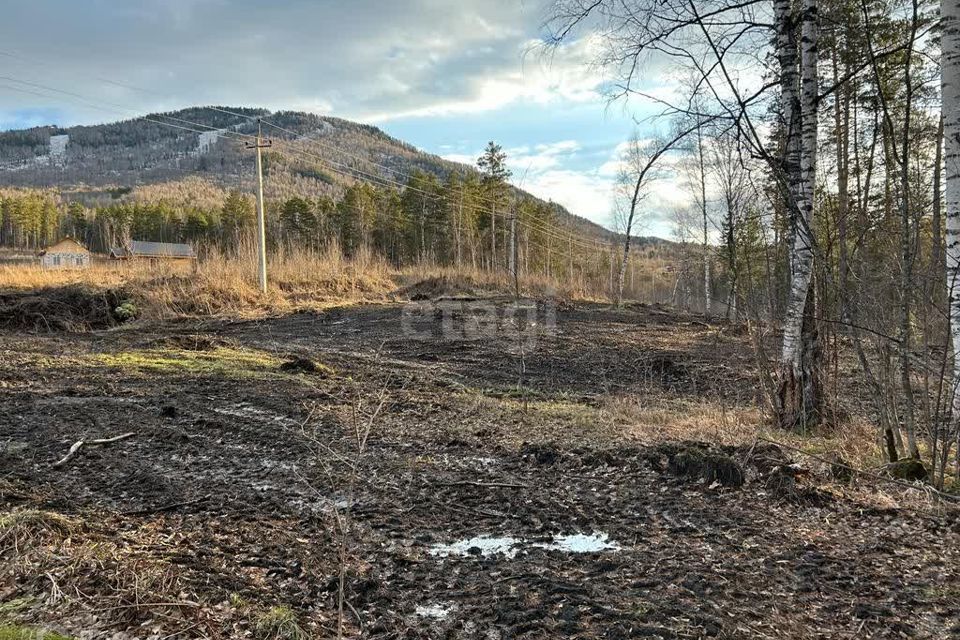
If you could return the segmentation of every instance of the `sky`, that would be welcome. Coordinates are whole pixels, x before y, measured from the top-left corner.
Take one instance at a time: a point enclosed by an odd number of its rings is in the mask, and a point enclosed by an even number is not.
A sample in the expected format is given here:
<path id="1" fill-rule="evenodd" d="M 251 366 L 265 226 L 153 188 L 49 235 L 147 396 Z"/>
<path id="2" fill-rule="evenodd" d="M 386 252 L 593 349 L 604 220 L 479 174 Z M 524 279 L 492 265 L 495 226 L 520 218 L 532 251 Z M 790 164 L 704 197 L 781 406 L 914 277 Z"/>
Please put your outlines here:
<path id="1" fill-rule="evenodd" d="M 303 110 L 369 123 L 428 152 L 472 164 L 490 139 L 504 146 L 515 184 L 593 221 L 610 227 L 619 156 L 629 136 L 650 137 L 668 127 L 654 118 L 657 108 L 653 104 L 610 102 L 603 93 L 611 78 L 595 66 L 598 43 L 585 32 L 556 50 L 543 47 L 549 2 L 544 0 L 100 0 L 5 0 L 0 30 L 0 130 L 54 123 L 63 126 L 113 121 L 152 112 L 209 104 Z M 686 201 L 681 184 L 667 176 L 644 203 L 643 225 L 635 233 L 670 237 L 672 211 Z M 641 81 L 651 91 L 669 91 L 673 80 L 664 70 L 651 69 Z"/>

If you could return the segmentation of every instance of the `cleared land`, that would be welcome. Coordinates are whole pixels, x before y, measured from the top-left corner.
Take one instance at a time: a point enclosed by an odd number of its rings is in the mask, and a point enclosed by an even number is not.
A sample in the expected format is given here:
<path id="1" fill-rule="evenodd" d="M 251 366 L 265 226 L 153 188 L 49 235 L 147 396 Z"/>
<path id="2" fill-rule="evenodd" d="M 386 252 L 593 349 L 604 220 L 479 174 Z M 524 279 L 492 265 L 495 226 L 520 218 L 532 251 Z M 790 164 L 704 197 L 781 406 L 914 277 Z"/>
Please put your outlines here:
<path id="1" fill-rule="evenodd" d="M 373 638 L 946 638 L 960 635 L 960 526 L 954 511 L 933 508 L 895 485 L 844 479 L 842 471 L 755 440 L 762 419 L 756 408 L 759 384 L 749 338 L 736 328 L 652 306 L 616 310 L 597 304 L 560 305 L 554 332 L 547 327 L 522 346 L 504 323 L 508 300 L 471 299 L 409 306 L 397 303 L 343 307 L 247 321 L 154 320 L 102 332 L 0 332 L 0 602 L 0 624 L 50 628 L 76 637 L 133 638 L 335 637 L 340 563 L 337 518 L 350 522 L 345 581 L 347 634 Z M 792 443 L 862 462 L 870 453 L 869 439 L 818 437 Z M 76 440 L 106 438 L 129 432 L 135 435 L 114 444 L 82 447 L 73 459 L 55 467 Z M 470 331 L 491 307 L 502 328 L 489 335 Z M 360 457 L 354 433 L 370 424 L 370 436 Z M 541 300 L 535 317 L 549 320 L 550 306 Z M 428 299 L 429 289 L 405 294 Z"/>

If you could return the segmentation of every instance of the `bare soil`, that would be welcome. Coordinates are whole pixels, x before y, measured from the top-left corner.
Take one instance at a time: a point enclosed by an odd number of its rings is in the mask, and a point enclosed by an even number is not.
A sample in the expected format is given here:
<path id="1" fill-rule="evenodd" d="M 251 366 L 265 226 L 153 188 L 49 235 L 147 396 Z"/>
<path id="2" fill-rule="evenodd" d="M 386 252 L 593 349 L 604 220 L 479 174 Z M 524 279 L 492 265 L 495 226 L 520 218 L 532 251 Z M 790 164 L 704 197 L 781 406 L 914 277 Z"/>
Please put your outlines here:
<path id="1" fill-rule="evenodd" d="M 271 607 L 289 607 L 304 637 L 335 637 L 339 570 L 337 515 L 350 520 L 346 583 L 346 634 L 368 638 L 960 638 L 960 528 L 954 512 L 886 505 L 874 485 L 843 486 L 775 447 L 652 442 L 608 409 L 612 399 L 710 400 L 728 407 L 753 405 L 758 399 L 758 380 L 748 339 L 735 328 L 657 307 L 610 308 L 582 303 L 556 310 L 556 329 L 522 345 L 507 328 L 473 339 L 474 301 L 458 300 L 411 309 L 397 303 L 356 307 L 252 321 L 180 321 L 84 333 L 0 334 L 0 515 L 35 510 L 65 515 L 77 525 L 67 533 L 43 531 L 27 538 L 0 537 L 0 602 L 26 602 L 10 619 L 87 638 L 183 638 L 294 637 L 265 625 Z M 580 553 L 551 547 L 557 536 L 603 534 L 615 548 Z M 481 535 L 516 539 L 508 553 L 483 553 L 483 543 L 466 543 L 464 555 L 438 553 L 439 548 Z M 62 468 L 53 466 L 77 440 L 109 437 L 130 431 L 136 436 L 111 445 L 87 447 Z M 374 415 L 380 393 L 386 393 L 363 456 L 358 456 L 353 429 Z M 705 470 L 702 455 L 734 465 L 742 474 Z M 360 464 L 352 491 L 349 464 Z"/>

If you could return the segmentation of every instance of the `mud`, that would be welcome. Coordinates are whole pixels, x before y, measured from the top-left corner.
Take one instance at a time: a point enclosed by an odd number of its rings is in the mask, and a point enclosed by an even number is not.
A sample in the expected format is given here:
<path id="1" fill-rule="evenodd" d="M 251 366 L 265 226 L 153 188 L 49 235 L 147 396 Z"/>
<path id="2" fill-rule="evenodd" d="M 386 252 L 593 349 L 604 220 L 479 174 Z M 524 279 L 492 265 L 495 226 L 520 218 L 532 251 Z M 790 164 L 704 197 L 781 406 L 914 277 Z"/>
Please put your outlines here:
<path id="1" fill-rule="evenodd" d="M 955 518 L 906 509 L 882 509 L 819 478 L 826 500 L 797 500 L 771 489 L 771 474 L 790 459 L 782 450 L 641 441 L 624 426 L 604 421 L 603 401 L 617 395 L 669 395 L 676 398 L 721 397 L 732 403 L 753 403 L 756 385 L 747 338 L 683 315 L 643 307 L 617 311 L 594 305 L 557 310 L 557 334 L 540 336 L 518 372 L 514 337 L 507 332 L 491 340 L 414 340 L 402 333 L 400 305 L 378 305 L 257 321 L 132 326 L 107 332 L 43 336 L 0 333 L 0 496 L 5 513 L 27 508 L 60 513 L 82 524 L 68 542 L 52 542 L 40 573 L 21 560 L 33 552 L 0 543 L 0 602 L 33 597 L 36 604 L 21 614 L 30 623 L 89 637 L 257 637 L 257 616 L 277 605 L 291 609 L 307 637 L 335 637 L 343 517 L 347 517 L 346 618 L 349 636 L 369 638 L 946 638 L 960 635 L 960 534 Z M 77 439 L 108 437 L 129 431 L 137 435 L 114 445 L 86 448 L 62 469 L 51 467 Z M 115 545 L 119 564 L 82 564 L 73 555 L 81 544 Z M 122 580 L 121 567 L 165 576 L 151 583 Z M 299 358 L 330 368 L 331 376 L 281 365 Z M 676 456 L 694 447 L 692 473 L 678 473 Z M 723 462 L 721 474 L 704 467 L 703 452 Z M 66 595 L 51 599 L 51 581 Z"/>

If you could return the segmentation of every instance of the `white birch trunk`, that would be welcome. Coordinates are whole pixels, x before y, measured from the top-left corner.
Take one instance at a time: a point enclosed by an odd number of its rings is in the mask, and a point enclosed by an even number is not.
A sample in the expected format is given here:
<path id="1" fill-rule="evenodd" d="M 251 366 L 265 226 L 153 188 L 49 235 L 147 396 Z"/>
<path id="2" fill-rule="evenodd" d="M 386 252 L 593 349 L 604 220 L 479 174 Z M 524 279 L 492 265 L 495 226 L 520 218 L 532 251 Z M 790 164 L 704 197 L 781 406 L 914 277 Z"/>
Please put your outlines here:
<path id="1" fill-rule="evenodd" d="M 776 51 L 780 69 L 780 87 L 784 134 L 784 158 L 783 167 L 792 203 L 788 203 L 791 217 L 799 216 L 794 207 L 799 203 L 800 191 L 800 115 L 799 92 L 799 59 L 794 33 L 794 26 L 791 0 L 774 0 L 775 22 L 777 26 Z M 802 310 L 805 303 L 807 285 L 798 281 L 796 272 L 797 236 L 795 230 L 791 235 L 794 239 L 790 255 L 790 289 L 786 313 L 780 367 L 793 369 L 798 374 L 800 337 Z"/>
<path id="2" fill-rule="evenodd" d="M 946 235 L 945 239 L 947 291 L 950 303 L 950 323 L 954 354 L 953 383 L 953 420 L 960 420 L 960 395 L 956 391 L 960 376 L 960 358 L 957 354 L 960 349 L 960 0 L 942 0 L 941 6 L 942 44 L 942 92 L 943 142 Z"/>
<path id="3" fill-rule="evenodd" d="M 708 317 L 711 313 L 711 301 L 712 297 L 711 284 L 711 273 L 709 247 L 705 232 L 705 237 L 703 249 L 704 271 L 704 312 Z"/>
<path id="4" fill-rule="evenodd" d="M 790 1 L 777 0 L 775 6 L 778 28 L 778 55 L 781 65 L 781 86 L 787 130 L 785 171 L 792 201 L 793 237 L 790 264 L 791 283 L 784 324 L 783 346 L 781 357 L 782 408 L 792 423 L 797 416 L 788 415 L 797 410 L 804 412 L 818 401 L 811 371 L 803 371 L 804 356 L 815 346 L 804 342 L 803 327 L 812 282 L 814 261 L 812 228 L 815 191 L 818 122 L 817 105 L 818 83 L 818 44 L 819 36 L 817 0 L 802 0 L 799 74 L 796 63 L 797 48 L 789 16 Z M 799 90 L 796 83 L 799 75 Z"/>
<path id="5" fill-rule="evenodd" d="M 635 184 L 631 204 L 626 224 L 623 252 L 618 277 L 616 302 L 618 307 L 622 305 L 625 274 L 628 265 L 629 253 L 631 245 L 631 239 L 632 227 L 637 205 L 639 198 L 642 178 L 644 174 L 642 171 Z"/>
<path id="6" fill-rule="evenodd" d="M 711 294 L 708 216 L 706 193 L 706 174 L 704 154 L 703 132 L 701 127 L 697 128 L 697 147 L 699 167 L 699 180 L 703 233 L 703 264 L 704 286 L 704 314 L 709 316 L 711 312 Z"/>

